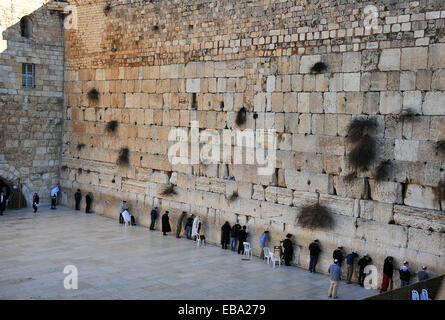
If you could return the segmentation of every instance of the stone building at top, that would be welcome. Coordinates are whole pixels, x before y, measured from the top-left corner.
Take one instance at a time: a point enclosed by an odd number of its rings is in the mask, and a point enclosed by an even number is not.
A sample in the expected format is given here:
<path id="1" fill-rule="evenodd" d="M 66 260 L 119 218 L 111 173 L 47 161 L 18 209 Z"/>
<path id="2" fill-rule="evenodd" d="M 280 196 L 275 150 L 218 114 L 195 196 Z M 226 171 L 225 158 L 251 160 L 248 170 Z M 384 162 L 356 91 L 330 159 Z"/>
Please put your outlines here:
<path id="1" fill-rule="evenodd" d="M 353 1 L 267 0 L 263 1 L 155 0 L 148 1 L 114 0 L 80 0 L 58 5 L 42 3 L 29 14 L 32 19 L 45 14 L 45 37 L 34 43 L 20 35 L 20 14 L 12 25 L 1 24 L 8 48 L 0 53 L 0 122 L 2 126 L 0 176 L 7 182 L 19 177 L 24 189 L 49 194 L 49 186 L 61 184 L 63 204 L 73 205 L 73 194 L 77 188 L 94 195 L 93 211 L 117 219 L 121 200 L 126 198 L 138 223 L 148 226 L 152 205 L 171 212 L 173 226 L 180 212 L 185 210 L 201 216 L 204 234 L 210 242 L 219 243 L 221 225 L 225 222 L 247 224 L 254 255 L 260 254 L 259 237 L 266 227 L 271 231 L 271 245 L 278 245 L 288 232 L 294 235 L 295 248 L 294 263 L 306 267 L 309 261 L 308 246 L 314 237 L 320 239 L 323 248 L 319 268 L 323 273 L 332 260 L 332 251 L 339 246 L 372 256 L 380 275 L 384 257 L 393 256 L 397 264 L 406 259 L 415 268 L 425 264 L 436 273 L 445 272 L 445 31 L 445 6 L 443 1 Z M 300 222 L 301 209 L 318 203 L 329 211 L 333 221 L 331 228 L 303 227 Z M 35 88 L 31 90 L 23 86 L 22 63 L 35 64 Z M 262 165 L 257 150 L 276 156 L 272 172 L 262 175 L 257 171 Z M 275 140 L 266 143 L 257 137 L 256 133 L 273 129 Z M 71 19 L 62 37 L 63 16 L 61 10 Z M 254 134 L 253 144 L 239 145 L 250 133 Z M 244 154 L 237 163 L 237 151 Z M 175 146 L 179 152 L 168 155 Z"/>

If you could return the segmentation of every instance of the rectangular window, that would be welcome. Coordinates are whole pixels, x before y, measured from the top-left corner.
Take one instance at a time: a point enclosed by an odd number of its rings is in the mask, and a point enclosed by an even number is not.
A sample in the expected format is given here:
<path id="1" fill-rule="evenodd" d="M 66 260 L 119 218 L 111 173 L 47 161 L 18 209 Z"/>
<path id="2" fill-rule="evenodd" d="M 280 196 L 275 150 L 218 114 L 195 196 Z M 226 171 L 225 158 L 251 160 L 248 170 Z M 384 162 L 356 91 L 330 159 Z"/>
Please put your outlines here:
<path id="1" fill-rule="evenodd" d="M 34 88 L 35 86 L 35 65 L 33 64 L 29 64 L 25 63 L 23 64 L 22 65 L 22 86 L 25 88 Z"/>

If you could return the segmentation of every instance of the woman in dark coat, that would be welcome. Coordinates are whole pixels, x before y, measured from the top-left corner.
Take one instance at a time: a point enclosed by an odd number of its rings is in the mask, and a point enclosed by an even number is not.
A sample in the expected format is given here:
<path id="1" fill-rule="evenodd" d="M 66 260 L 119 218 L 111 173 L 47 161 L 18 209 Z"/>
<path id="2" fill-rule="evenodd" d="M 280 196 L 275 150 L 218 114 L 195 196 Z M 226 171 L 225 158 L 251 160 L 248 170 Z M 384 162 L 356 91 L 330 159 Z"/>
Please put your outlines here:
<path id="1" fill-rule="evenodd" d="M 169 215 L 168 217 L 169 211 L 166 211 L 164 215 L 162 217 L 162 229 L 163 235 L 168 235 L 165 233 L 170 232 L 171 232 L 171 229 L 169 221 Z"/>
<path id="2" fill-rule="evenodd" d="M 227 249 L 228 246 L 230 242 L 230 232 L 231 228 L 229 223 L 227 220 L 223 226 L 222 225 L 221 231 L 222 231 L 221 235 L 221 239 L 222 249 Z"/>
<path id="3" fill-rule="evenodd" d="M 292 235 L 290 233 L 286 235 L 286 239 L 282 241 L 284 249 L 283 257 L 286 266 L 290 266 L 290 261 L 292 260 L 293 256 L 293 245 L 290 239 L 291 239 Z"/>

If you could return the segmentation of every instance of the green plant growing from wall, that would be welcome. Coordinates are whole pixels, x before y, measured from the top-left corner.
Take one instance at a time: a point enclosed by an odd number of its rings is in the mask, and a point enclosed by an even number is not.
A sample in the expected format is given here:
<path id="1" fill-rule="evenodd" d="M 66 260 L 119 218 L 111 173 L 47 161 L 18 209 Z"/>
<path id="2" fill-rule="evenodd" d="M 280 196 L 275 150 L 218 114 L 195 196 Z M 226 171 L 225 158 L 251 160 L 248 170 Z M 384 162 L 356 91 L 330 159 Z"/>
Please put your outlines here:
<path id="1" fill-rule="evenodd" d="M 308 205 L 301 208 L 297 223 L 302 227 L 312 229 L 330 229 L 334 226 L 334 221 L 331 213 L 326 207 L 316 203 L 317 204 Z"/>
<path id="2" fill-rule="evenodd" d="M 116 160 L 117 165 L 122 166 L 128 166 L 130 163 L 129 154 L 129 150 L 127 147 L 120 149 L 119 155 L 117 161 Z"/>

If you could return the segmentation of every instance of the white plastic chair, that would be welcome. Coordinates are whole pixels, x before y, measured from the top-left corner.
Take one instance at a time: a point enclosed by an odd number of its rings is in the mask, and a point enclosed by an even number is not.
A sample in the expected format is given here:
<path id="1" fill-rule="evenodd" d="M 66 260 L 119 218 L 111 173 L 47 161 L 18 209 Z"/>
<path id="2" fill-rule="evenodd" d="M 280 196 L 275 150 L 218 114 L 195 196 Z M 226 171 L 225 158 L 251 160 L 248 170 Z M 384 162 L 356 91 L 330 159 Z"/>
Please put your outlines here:
<path id="1" fill-rule="evenodd" d="M 276 256 L 275 255 L 273 252 L 270 252 L 270 258 L 274 269 L 275 267 L 275 263 L 278 262 L 280 268 L 281 264 L 281 258 Z"/>
<path id="2" fill-rule="evenodd" d="M 252 250 L 249 242 L 243 242 L 244 250 L 244 255 L 248 256 L 246 257 L 250 257 L 252 256 L 252 252 L 251 252 Z"/>
<path id="3" fill-rule="evenodd" d="M 199 234 L 196 234 L 196 245 L 198 249 L 201 244 L 201 239 Z"/>
<path id="4" fill-rule="evenodd" d="M 131 226 L 131 216 L 130 214 L 130 218 L 128 221 L 125 216 L 126 215 L 122 215 L 122 216 L 124 220 L 124 226 L 128 226 L 127 225 Z"/>
<path id="5" fill-rule="evenodd" d="M 419 299 L 419 295 L 418 291 L 414 290 L 412 290 L 412 300 L 421 300 Z"/>
<path id="6" fill-rule="evenodd" d="M 422 289 L 420 300 L 433 300 L 429 298 L 428 291 L 426 289 Z"/>
<path id="7" fill-rule="evenodd" d="M 263 250 L 264 256 L 263 260 L 267 259 L 265 260 L 267 260 L 267 264 L 269 264 L 270 260 L 270 248 L 268 247 L 264 247 Z"/>

